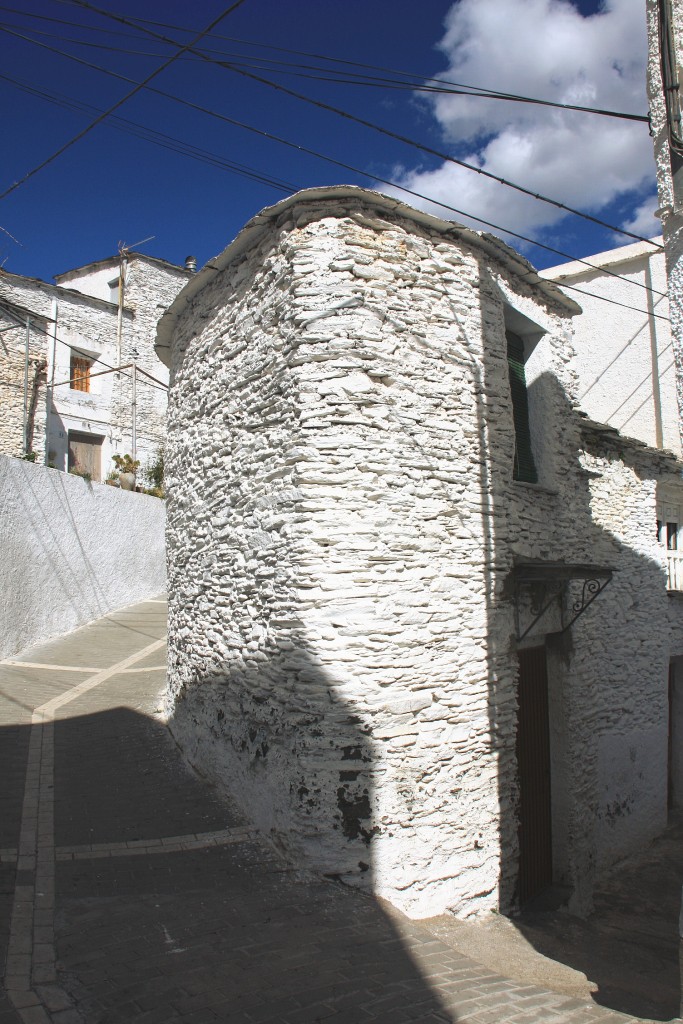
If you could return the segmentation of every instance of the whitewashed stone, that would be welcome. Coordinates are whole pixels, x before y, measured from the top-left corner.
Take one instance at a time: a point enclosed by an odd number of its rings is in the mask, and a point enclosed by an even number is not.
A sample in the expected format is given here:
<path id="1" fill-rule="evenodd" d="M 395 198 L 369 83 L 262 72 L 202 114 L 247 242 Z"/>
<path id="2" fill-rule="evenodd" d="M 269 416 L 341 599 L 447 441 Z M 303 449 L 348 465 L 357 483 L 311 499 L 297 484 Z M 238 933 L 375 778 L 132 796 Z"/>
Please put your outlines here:
<path id="1" fill-rule="evenodd" d="M 546 644 L 550 678 L 555 878 L 573 888 L 573 909 L 588 909 L 595 872 L 649 840 L 666 822 L 666 686 L 671 637 L 664 560 L 655 529 L 658 478 L 677 475 L 676 461 L 583 420 L 577 413 L 569 318 L 578 308 L 501 242 L 420 213 L 378 194 L 339 187 L 302 193 L 258 215 L 227 250 L 188 286 L 159 325 L 158 345 L 173 367 L 169 430 L 170 726 L 193 760 L 237 797 L 247 814 L 295 858 L 374 890 L 417 917 L 449 910 L 463 916 L 514 906 L 518 867 L 517 688 L 514 569 L 519 560 L 611 567 L 615 577 L 596 601 L 561 637 L 559 608 L 549 609 L 524 644 Z M 532 435 L 540 482 L 533 486 L 512 480 L 513 434 L 505 336 L 505 316 L 530 324 L 539 339 L 526 359 Z M 312 318 L 347 297 L 350 271 L 359 306 L 325 317 L 325 333 Z M 565 585 L 566 609 L 577 599 L 577 583 Z"/>

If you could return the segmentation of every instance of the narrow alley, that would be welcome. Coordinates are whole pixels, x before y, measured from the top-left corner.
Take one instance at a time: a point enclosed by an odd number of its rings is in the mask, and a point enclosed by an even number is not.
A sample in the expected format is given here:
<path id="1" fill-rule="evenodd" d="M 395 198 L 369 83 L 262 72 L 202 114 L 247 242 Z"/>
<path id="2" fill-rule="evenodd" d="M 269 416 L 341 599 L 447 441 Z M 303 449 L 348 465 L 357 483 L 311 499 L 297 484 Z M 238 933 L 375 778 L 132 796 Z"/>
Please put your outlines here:
<path id="1" fill-rule="evenodd" d="M 159 599 L 128 608 L 3 663 L 0 668 L 1 787 L 0 800 L 0 964 L 5 964 L 5 994 L 0 996 L 0 1024 L 211 1024 L 280 1024 L 385 1022 L 389 1024 L 486 1024 L 492 1022 L 583 1024 L 635 1020 L 585 999 L 552 993 L 532 983 L 508 979 L 475 962 L 426 927 L 339 883 L 287 865 L 265 839 L 254 833 L 213 788 L 187 767 L 165 725 L 161 708 L 165 671 L 165 603 Z"/>

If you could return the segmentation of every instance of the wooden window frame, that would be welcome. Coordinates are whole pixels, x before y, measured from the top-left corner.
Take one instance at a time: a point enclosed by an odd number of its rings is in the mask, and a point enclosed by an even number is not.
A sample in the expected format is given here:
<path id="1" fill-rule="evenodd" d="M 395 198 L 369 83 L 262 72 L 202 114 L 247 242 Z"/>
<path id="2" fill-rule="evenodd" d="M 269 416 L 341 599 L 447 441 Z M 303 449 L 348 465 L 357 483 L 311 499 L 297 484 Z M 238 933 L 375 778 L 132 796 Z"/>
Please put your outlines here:
<path id="1" fill-rule="evenodd" d="M 90 393 L 90 373 L 94 360 L 88 358 L 74 353 L 70 355 L 70 389 L 81 392 Z"/>

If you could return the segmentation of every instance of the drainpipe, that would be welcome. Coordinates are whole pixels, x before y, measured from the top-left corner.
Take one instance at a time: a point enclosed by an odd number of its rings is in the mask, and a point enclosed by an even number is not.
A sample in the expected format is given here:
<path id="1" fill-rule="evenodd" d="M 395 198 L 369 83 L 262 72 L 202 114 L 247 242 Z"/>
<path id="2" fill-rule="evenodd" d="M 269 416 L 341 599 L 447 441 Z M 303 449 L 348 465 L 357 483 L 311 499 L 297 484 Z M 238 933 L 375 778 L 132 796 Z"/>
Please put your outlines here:
<path id="1" fill-rule="evenodd" d="M 118 306 L 117 319 L 117 367 L 120 367 L 122 356 L 122 338 L 123 318 L 124 298 L 127 261 L 126 255 L 122 251 L 119 272 Z"/>
<path id="2" fill-rule="evenodd" d="M 136 349 L 133 350 L 132 375 L 132 428 L 131 451 L 133 461 L 136 461 L 137 435 L 136 410 L 137 405 L 136 396 L 137 374 L 137 365 L 136 358 L 138 353 Z"/>
<path id="3" fill-rule="evenodd" d="M 51 356 L 48 352 L 48 359 L 51 359 L 51 366 L 49 376 L 49 384 L 46 390 L 46 413 L 45 436 L 45 447 L 44 464 L 47 466 L 49 462 L 49 456 L 53 411 L 57 339 L 58 317 L 58 300 L 54 296 L 51 303 L 52 333 L 52 347 Z"/>

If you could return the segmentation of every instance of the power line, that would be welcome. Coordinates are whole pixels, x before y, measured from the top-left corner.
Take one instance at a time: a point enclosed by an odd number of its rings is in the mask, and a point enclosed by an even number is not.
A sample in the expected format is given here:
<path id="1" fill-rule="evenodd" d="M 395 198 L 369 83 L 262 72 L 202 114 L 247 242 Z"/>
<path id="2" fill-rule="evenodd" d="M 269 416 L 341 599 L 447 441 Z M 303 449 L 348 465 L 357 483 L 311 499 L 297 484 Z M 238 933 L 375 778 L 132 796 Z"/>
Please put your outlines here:
<path id="1" fill-rule="evenodd" d="M 579 258 L 564 251 L 464 211 L 387 179 L 321 153 L 317 151 L 222 114 L 149 85 L 148 91 L 224 122 L 285 146 L 301 153 L 305 153 L 332 165 L 398 189 L 406 194 L 483 225 L 496 231 L 513 237 L 573 262 L 578 262 L 590 269 L 618 279 L 662 297 L 667 295 L 649 286 L 625 277 L 603 267 L 596 266 L 585 259 Z M 132 81 L 117 72 L 110 71 L 74 55 L 65 52 L 6 28 L 0 27 L 3 31 L 89 68 L 125 81 Z M 631 306 L 624 306 L 647 316 L 647 311 Z M 663 248 L 650 240 L 644 239 L 656 248 Z M 653 314 L 656 318 L 669 320 L 658 314 Z"/>
<path id="2" fill-rule="evenodd" d="M 226 17 L 245 2 L 245 0 L 237 0 L 216 18 L 189 43 L 181 48 L 141 82 L 136 84 L 135 87 L 106 111 L 97 117 L 74 137 L 16 182 L 0 194 L 0 199 L 4 198 L 57 158 L 138 92 L 181 56 L 185 52 L 189 50 Z"/>
<path id="3" fill-rule="evenodd" d="M 396 76 L 392 84 L 412 90 L 442 92 L 469 95 L 541 105 L 648 123 L 649 116 L 548 100 L 452 81 L 441 76 L 427 77 L 421 74 L 338 58 L 314 52 L 300 50 L 214 33 L 214 39 L 225 40 L 247 46 L 323 61 L 331 64 L 357 68 Z M 89 31 L 138 39 L 136 34 L 119 32 L 81 24 L 75 21 L 30 14 L 21 10 L 0 5 L 0 9 Z M 191 34 L 192 29 L 169 23 L 140 18 L 131 18 L 129 24 L 137 29 L 138 25 L 151 25 Z M 58 0 L 72 6 L 72 0 Z M 387 82 L 392 81 L 385 78 L 376 80 Z M 339 72 L 339 74 L 355 74 L 351 72 Z M 398 78 L 404 78 L 406 82 L 398 82 Z M 287 64 L 289 62 L 270 62 Z M 375 84 L 371 82 L 357 84 Z M 267 58 L 256 58 L 263 61 Z"/>
<path id="4" fill-rule="evenodd" d="M 43 335 L 51 341 L 55 341 L 69 350 L 87 358 L 91 360 L 92 355 L 80 347 L 68 342 L 32 321 L 30 326 L 35 332 Z M 6 296 L 0 296 L 0 312 L 3 312 L 16 320 L 17 329 L 25 328 L 25 320 L 20 319 L 14 312 L 3 303 L 12 303 Z M 142 382 L 158 390 L 168 391 L 168 386 L 150 374 L 138 365 L 136 371 L 160 386 L 155 388 L 155 384 L 144 381 Z M 106 367 L 103 373 L 124 371 L 130 364 L 122 366 L 112 366 L 97 356 L 92 361 Z M 126 378 L 131 379 L 131 374 L 122 373 Z M 61 386 L 66 381 L 52 386 Z M 33 314 L 29 313 L 29 317 Z"/>
<path id="5" fill-rule="evenodd" d="M 216 64 L 242 76 L 258 82 L 315 107 L 335 114 L 442 160 L 472 171 L 486 178 L 566 212 L 571 213 L 607 229 L 649 244 L 657 248 L 663 248 L 645 237 L 621 228 L 522 186 L 484 169 L 431 147 L 332 105 L 312 98 L 254 73 L 206 56 L 191 44 L 187 44 L 178 53 L 191 51 L 209 63 Z M 122 16 L 104 10 L 84 0 L 69 0 L 69 2 L 96 12 L 107 18 L 129 25 L 133 24 L 130 20 Z M 176 41 L 151 30 L 141 27 L 140 30 L 171 45 L 180 46 Z"/>
<path id="6" fill-rule="evenodd" d="M 117 129 L 139 138 L 145 139 L 158 146 L 178 153 L 268 186 L 287 194 L 297 190 L 297 185 L 273 177 L 252 167 L 232 161 L 152 128 L 120 117 L 112 114 L 109 122 Z M 5 81 L 26 93 L 51 103 L 64 109 L 91 113 L 100 111 L 92 105 L 54 92 L 47 93 L 27 83 L 0 73 L 0 79 Z"/>
<path id="7" fill-rule="evenodd" d="M 243 54 L 205 48 L 201 52 L 204 58 L 230 58 L 231 68 L 239 67 L 343 85 L 434 94 L 454 95 L 474 98 L 506 101 L 588 113 L 649 124 L 649 115 L 640 115 L 554 101 L 467 85 L 462 83 L 449 83 L 443 79 L 410 80 L 409 73 L 391 72 L 407 76 L 405 81 L 374 75 L 361 74 L 327 67 L 275 60 L 265 57 L 256 57 L 257 64 L 248 62 Z M 35 34 L 77 45 L 119 54 L 149 57 L 162 57 L 160 53 L 115 46 L 34 29 Z M 45 19 L 76 26 L 77 23 L 54 19 Z M 202 60 L 200 53 L 194 58 L 185 56 L 185 60 Z M 91 26 L 77 26 L 88 30 Z M 323 57 L 329 61 L 334 58 Z"/>

